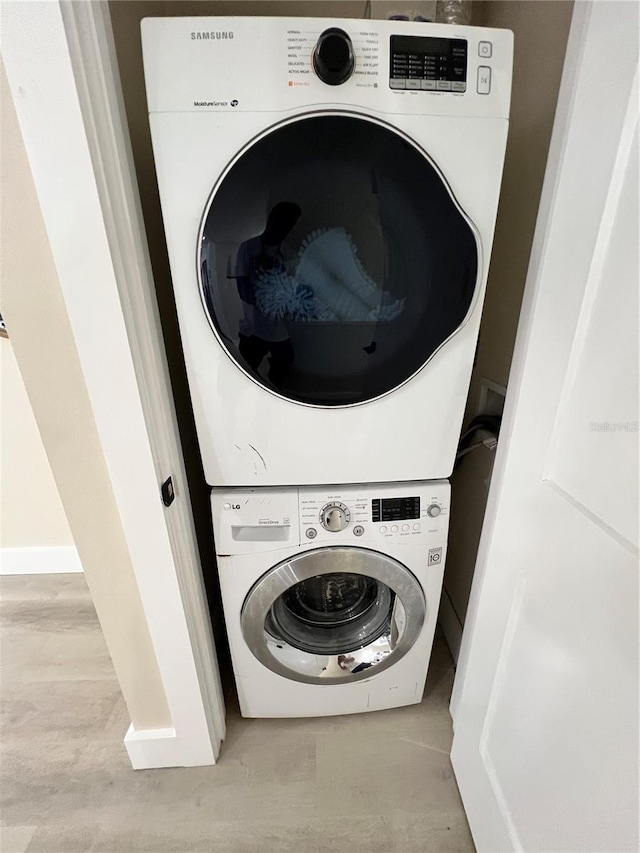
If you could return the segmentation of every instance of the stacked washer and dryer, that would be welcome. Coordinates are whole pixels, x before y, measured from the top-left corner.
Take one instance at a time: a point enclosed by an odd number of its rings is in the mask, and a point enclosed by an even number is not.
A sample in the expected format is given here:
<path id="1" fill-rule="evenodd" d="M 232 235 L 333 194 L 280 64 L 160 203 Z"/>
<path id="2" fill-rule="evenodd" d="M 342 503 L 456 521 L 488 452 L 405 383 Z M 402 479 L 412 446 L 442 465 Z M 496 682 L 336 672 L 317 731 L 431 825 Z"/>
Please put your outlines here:
<path id="1" fill-rule="evenodd" d="M 447 543 L 449 488 L 478 335 L 507 137 L 513 45 L 509 31 L 408 22 L 240 17 L 145 19 L 142 24 L 144 63 L 153 147 L 177 308 L 204 471 L 210 487 L 218 568 L 235 678 L 243 715 L 281 717 L 353 713 L 420 702 L 424 688 L 439 605 Z"/>

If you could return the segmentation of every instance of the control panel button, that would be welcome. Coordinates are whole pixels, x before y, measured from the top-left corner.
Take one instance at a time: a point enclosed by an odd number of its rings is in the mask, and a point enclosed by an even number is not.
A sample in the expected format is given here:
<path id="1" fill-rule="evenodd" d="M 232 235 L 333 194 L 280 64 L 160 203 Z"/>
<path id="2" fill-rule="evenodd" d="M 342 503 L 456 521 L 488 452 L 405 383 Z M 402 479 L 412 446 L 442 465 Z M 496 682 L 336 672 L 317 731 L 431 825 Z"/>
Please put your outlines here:
<path id="1" fill-rule="evenodd" d="M 305 531 L 307 539 L 312 539 L 316 538 L 317 534 L 317 530 L 314 528 L 309 528 Z"/>
<path id="2" fill-rule="evenodd" d="M 452 84 L 452 92 L 466 92 L 466 82 L 454 81 Z"/>
<path id="3" fill-rule="evenodd" d="M 390 89 L 405 89 L 405 79 L 390 79 Z"/>
<path id="4" fill-rule="evenodd" d="M 229 503 L 224 503 L 223 505 L 223 509 L 226 511 L 230 510 L 231 508 L 231 504 Z"/>
<path id="5" fill-rule="evenodd" d="M 428 507 L 427 512 L 428 516 L 432 518 L 437 518 L 441 513 L 441 507 L 436 504 L 432 504 Z"/>
<path id="6" fill-rule="evenodd" d="M 436 80 L 430 80 L 422 79 L 421 82 L 421 90 L 427 90 L 434 91 L 436 88 Z"/>
<path id="7" fill-rule="evenodd" d="M 419 531 L 420 529 L 420 524 L 416 523 L 413 526 L 413 530 L 415 531 Z"/>
<path id="8" fill-rule="evenodd" d="M 405 88 L 410 89 L 417 90 L 421 88 L 421 79 L 415 79 L 409 78 L 405 80 Z"/>
<path id="9" fill-rule="evenodd" d="M 381 534 L 385 534 L 387 533 L 387 529 L 386 525 L 381 525 L 379 528 L 379 530 Z"/>
<path id="10" fill-rule="evenodd" d="M 486 66 L 481 66 L 478 68 L 477 79 L 477 92 L 480 94 L 489 94 L 491 90 L 491 68 Z"/>
<path id="11" fill-rule="evenodd" d="M 364 533 L 364 527 L 361 525 L 355 525 L 353 529 L 353 532 L 355 536 L 362 536 Z"/>
<path id="12" fill-rule="evenodd" d="M 437 80 L 437 91 L 451 91 L 452 87 L 451 81 L 445 80 Z"/>
<path id="13" fill-rule="evenodd" d="M 492 43 L 488 41 L 480 41 L 478 47 L 478 53 L 480 57 L 487 58 L 492 58 Z"/>
<path id="14" fill-rule="evenodd" d="M 391 528 L 390 527 L 392 533 L 396 533 L 398 530 L 398 525 L 392 525 Z"/>
<path id="15" fill-rule="evenodd" d="M 402 527 L 402 531 L 405 532 L 409 530 L 410 528 L 411 527 L 407 524 L 403 524 Z"/>
<path id="16" fill-rule="evenodd" d="M 345 31 L 337 27 L 333 27 L 326 30 L 321 34 L 316 44 L 313 55 L 313 66 L 317 75 L 321 80 L 329 85 L 339 85 L 345 82 L 352 75 L 355 63 L 353 47 L 350 37 Z"/>

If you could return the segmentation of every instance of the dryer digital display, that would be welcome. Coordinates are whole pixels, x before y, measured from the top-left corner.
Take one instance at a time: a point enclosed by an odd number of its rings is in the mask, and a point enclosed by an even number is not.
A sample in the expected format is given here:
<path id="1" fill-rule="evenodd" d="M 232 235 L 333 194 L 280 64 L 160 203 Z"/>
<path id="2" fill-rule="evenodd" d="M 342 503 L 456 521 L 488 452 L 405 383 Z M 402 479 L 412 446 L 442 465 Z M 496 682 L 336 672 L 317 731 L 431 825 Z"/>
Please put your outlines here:
<path id="1" fill-rule="evenodd" d="M 467 41 L 463 39 L 454 39 L 391 35 L 390 40 L 390 88 L 399 88 L 461 92 L 466 91 L 467 53 Z"/>

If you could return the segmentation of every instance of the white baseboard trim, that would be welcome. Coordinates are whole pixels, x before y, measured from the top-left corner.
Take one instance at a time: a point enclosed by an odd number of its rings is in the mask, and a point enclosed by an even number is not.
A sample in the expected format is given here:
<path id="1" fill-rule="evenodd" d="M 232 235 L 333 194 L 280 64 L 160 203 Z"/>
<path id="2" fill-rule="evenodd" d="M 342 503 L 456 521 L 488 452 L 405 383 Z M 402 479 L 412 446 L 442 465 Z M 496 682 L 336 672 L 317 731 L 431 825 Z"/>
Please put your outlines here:
<path id="1" fill-rule="evenodd" d="M 462 639 L 463 627 L 454 609 L 446 589 L 443 589 L 441 599 L 439 613 L 439 621 L 454 660 L 457 665 Z"/>
<path id="2" fill-rule="evenodd" d="M 39 574 L 64 573 L 81 573 L 83 569 L 75 546 L 67 547 L 34 547 L 12 548 L 0 548 L 0 575 Z"/>
<path id="3" fill-rule="evenodd" d="M 215 757 L 211 747 L 203 752 L 201 745 L 192 743 L 184 739 L 180 740 L 175 728 L 136 730 L 131 724 L 123 740 L 128 753 L 133 769 L 149 769 L 190 766 L 209 766 L 215 764 Z"/>
<path id="4" fill-rule="evenodd" d="M 136 731 L 131 724 L 123 740 L 128 753 L 133 769 L 146 769 L 181 766 L 178 755 L 178 741 L 175 728 L 140 730 Z"/>

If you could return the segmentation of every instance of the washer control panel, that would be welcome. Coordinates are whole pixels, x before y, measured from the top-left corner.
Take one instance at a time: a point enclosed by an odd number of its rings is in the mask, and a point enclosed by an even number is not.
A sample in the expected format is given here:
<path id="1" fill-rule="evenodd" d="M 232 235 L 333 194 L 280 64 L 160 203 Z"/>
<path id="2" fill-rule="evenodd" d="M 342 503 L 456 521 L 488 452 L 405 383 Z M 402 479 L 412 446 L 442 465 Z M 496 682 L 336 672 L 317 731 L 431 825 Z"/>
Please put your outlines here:
<path id="1" fill-rule="evenodd" d="M 429 549 L 429 564 L 437 564 L 442 558 L 442 547 L 446 544 L 450 487 L 447 480 L 327 487 L 299 487 L 212 489 L 211 498 L 217 556 L 289 549 L 299 544 L 318 546 L 352 544 L 370 548 L 382 547 L 384 542 L 422 544 Z"/>
<path id="2" fill-rule="evenodd" d="M 302 538 L 308 540 L 344 542 L 345 537 L 360 539 L 361 543 L 384 540 L 411 541 L 446 530 L 448 523 L 449 484 L 445 481 L 414 483 L 338 487 L 334 490 L 321 490 L 312 487 L 299 489 L 299 522 Z"/>

